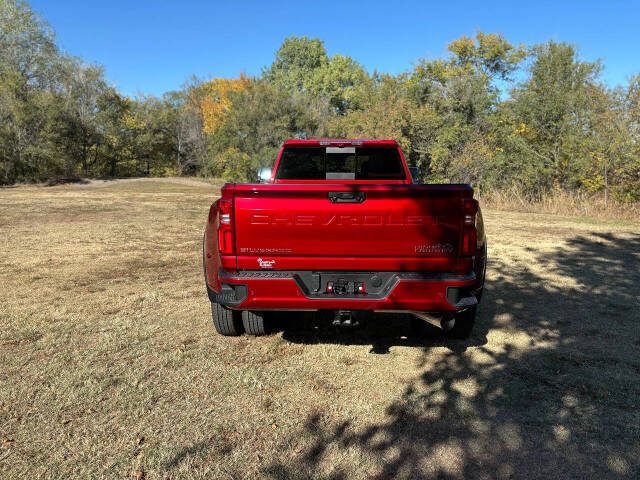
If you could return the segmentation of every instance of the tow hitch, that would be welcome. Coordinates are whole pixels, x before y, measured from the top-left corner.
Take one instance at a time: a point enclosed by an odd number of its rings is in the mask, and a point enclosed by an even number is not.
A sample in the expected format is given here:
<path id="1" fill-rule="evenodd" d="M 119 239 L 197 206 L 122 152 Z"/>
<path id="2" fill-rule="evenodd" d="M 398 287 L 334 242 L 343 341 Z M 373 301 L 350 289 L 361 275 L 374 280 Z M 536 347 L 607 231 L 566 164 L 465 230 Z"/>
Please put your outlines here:
<path id="1" fill-rule="evenodd" d="M 333 326 L 348 327 L 354 327 L 359 325 L 358 321 L 353 314 L 353 312 L 349 310 L 336 310 L 334 319 L 332 323 Z"/>

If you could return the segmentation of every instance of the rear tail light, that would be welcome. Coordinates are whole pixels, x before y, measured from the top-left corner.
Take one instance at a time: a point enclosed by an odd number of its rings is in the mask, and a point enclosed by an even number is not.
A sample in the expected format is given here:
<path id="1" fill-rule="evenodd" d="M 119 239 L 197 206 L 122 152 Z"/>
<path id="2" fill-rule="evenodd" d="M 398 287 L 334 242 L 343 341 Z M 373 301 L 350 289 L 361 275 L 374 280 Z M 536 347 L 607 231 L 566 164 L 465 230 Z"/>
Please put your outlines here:
<path id="1" fill-rule="evenodd" d="M 218 202 L 218 247 L 221 255 L 231 255 L 235 254 L 235 247 L 233 223 L 233 202 L 232 198 L 225 198 L 223 191 L 223 197 Z"/>
<path id="2" fill-rule="evenodd" d="M 478 211 L 479 205 L 477 200 L 470 198 L 464 199 L 463 212 L 464 220 L 463 218 L 462 243 L 461 254 L 465 256 L 475 255 L 477 248 L 476 216 Z"/>
<path id="3" fill-rule="evenodd" d="M 463 230 L 462 249 L 462 255 L 466 256 L 475 254 L 477 249 L 477 233 L 475 227 L 467 227 Z"/>
<path id="4" fill-rule="evenodd" d="M 478 211 L 479 205 L 477 200 L 473 199 L 465 199 L 464 202 L 463 215 L 464 213 L 464 225 L 471 225 L 475 227 L 475 218 Z"/>

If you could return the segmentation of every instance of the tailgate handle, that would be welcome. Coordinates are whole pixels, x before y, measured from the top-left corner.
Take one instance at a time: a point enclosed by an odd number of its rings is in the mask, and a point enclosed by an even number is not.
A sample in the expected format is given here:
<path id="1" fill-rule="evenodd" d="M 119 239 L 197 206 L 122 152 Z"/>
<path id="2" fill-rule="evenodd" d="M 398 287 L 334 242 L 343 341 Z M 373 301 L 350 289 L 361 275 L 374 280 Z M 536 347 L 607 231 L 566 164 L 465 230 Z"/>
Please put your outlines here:
<path id="1" fill-rule="evenodd" d="M 342 191 L 340 192 L 329 192 L 328 195 L 329 201 L 333 203 L 363 203 L 366 198 L 365 192 L 360 192 Z"/>

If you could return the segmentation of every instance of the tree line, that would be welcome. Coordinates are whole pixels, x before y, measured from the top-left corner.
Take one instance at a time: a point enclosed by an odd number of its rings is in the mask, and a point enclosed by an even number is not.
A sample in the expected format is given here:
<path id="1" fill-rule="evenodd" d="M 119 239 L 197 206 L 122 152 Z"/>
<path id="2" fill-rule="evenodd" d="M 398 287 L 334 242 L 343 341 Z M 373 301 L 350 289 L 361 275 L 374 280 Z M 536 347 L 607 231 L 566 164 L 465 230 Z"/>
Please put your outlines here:
<path id="1" fill-rule="evenodd" d="M 389 138 L 398 140 L 410 164 L 418 166 L 423 182 L 468 182 L 483 191 L 512 191 L 534 200 L 554 190 L 605 194 L 619 201 L 640 201 L 640 74 L 630 78 L 626 84 L 611 89 L 600 78 L 602 63 L 581 60 L 574 45 L 552 41 L 534 45 L 514 45 L 500 34 L 480 32 L 451 41 L 443 58 L 421 59 L 408 71 L 397 75 L 368 71 L 354 59 L 337 54 L 329 57 L 321 39 L 302 37 L 286 37 L 271 64 L 255 77 L 189 79 L 181 89 L 158 97 L 141 95 L 131 99 L 110 85 L 101 66 L 86 63 L 59 50 L 51 27 L 22 0 L 0 0 L 0 182 L 45 181 L 58 178 L 186 175 L 219 176 L 232 181 L 253 181 L 258 166 L 273 165 L 282 142 L 289 138 Z"/>

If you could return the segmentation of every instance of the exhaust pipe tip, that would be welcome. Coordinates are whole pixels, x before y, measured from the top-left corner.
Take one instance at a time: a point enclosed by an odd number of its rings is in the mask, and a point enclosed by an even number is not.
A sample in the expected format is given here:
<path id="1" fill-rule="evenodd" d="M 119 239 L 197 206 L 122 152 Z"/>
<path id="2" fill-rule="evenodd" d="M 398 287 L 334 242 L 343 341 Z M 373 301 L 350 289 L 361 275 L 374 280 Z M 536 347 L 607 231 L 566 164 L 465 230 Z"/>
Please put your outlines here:
<path id="1" fill-rule="evenodd" d="M 440 321 L 440 325 L 441 327 L 444 331 L 448 331 L 452 330 L 455 324 L 455 318 L 453 315 L 449 314 L 444 314 L 446 315 L 443 315 Z"/>

